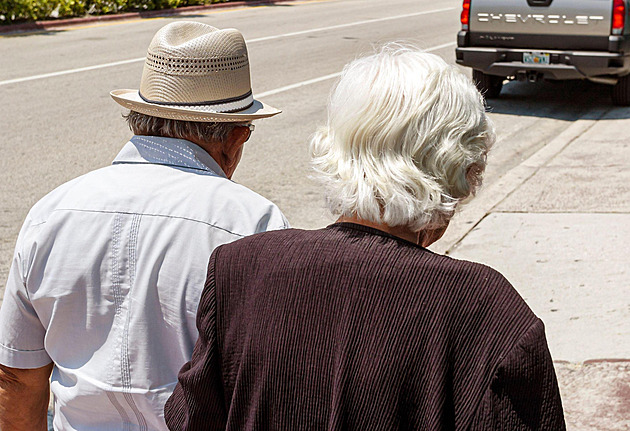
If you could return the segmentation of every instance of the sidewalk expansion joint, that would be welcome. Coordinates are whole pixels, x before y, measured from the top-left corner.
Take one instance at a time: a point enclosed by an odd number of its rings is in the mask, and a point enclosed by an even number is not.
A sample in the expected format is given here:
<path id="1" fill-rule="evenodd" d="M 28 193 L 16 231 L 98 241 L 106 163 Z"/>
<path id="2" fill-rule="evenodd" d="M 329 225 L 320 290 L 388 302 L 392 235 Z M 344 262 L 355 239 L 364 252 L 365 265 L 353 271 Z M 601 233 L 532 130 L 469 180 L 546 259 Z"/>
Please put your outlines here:
<path id="1" fill-rule="evenodd" d="M 511 196 L 526 182 L 538 173 L 540 169 L 548 164 L 572 143 L 591 128 L 609 112 L 611 108 L 596 107 L 588 111 L 550 142 L 537 151 L 527 159 L 504 175 L 488 187 L 481 189 L 478 196 L 460 212 L 456 216 L 459 221 L 448 230 L 442 240 L 437 242 L 435 246 L 431 248 L 434 252 L 449 254 L 455 250 L 472 230 L 476 228 L 498 205 Z"/>

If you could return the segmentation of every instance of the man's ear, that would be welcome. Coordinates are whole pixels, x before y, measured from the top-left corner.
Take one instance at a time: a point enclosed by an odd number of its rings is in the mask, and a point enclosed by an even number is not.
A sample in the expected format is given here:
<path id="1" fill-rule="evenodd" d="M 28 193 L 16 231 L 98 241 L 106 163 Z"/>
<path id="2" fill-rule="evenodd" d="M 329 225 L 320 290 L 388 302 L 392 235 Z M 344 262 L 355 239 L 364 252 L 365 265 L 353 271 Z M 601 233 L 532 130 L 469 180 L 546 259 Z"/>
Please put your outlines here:
<path id="1" fill-rule="evenodd" d="M 248 137 L 250 132 L 247 127 L 243 126 L 236 126 L 229 132 L 227 141 L 224 146 L 223 152 L 227 160 L 230 161 L 238 157 L 240 158 L 240 153 L 244 144 Z"/>
<path id="2" fill-rule="evenodd" d="M 231 178 L 241 158 L 242 148 L 250 133 L 247 127 L 237 126 L 231 130 L 228 135 L 228 139 L 223 143 L 221 150 L 221 156 L 222 162 L 221 166 L 228 178 Z"/>

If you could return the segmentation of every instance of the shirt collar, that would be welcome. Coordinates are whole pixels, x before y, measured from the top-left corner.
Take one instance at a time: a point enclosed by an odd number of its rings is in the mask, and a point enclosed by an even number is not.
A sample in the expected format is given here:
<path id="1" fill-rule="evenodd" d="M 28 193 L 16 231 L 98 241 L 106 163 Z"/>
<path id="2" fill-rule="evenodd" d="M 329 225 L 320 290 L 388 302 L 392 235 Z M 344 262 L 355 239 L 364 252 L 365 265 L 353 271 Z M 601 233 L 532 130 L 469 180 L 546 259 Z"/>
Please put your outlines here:
<path id="1" fill-rule="evenodd" d="M 134 135 L 131 139 L 122 149 L 113 161 L 113 164 L 140 163 L 164 165 L 188 169 L 204 171 L 223 177 L 227 177 L 218 164 L 207 152 L 197 145 L 187 140 L 162 137 Z"/>

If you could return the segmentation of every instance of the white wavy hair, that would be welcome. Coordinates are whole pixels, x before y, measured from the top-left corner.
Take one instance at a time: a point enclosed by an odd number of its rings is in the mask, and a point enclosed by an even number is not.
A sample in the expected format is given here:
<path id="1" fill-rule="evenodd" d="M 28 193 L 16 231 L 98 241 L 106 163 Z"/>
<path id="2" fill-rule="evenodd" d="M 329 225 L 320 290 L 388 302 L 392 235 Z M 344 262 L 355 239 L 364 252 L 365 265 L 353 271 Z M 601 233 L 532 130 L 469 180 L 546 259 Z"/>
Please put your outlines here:
<path id="1" fill-rule="evenodd" d="M 495 139 L 494 127 L 486 114 L 483 99 L 470 80 L 439 57 L 409 46 L 393 43 L 384 46 L 375 54 L 355 60 L 347 65 L 329 99 L 327 125 L 319 129 L 310 141 L 311 163 L 326 188 L 326 199 L 332 214 L 340 216 L 357 216 L 362 219 L 391 226 L 407 226 L 416 231 L 444 226 L 453 215 L 458 202 L 472 195 L 481 184 L 487 153 Z"/>

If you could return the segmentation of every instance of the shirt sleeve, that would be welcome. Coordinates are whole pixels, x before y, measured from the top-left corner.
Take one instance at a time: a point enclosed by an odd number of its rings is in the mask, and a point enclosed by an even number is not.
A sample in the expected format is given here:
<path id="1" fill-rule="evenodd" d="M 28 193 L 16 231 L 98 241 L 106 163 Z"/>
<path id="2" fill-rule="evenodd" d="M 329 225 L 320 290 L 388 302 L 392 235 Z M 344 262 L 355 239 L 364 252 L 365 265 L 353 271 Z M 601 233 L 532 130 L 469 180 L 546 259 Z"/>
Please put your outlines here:
<path id="1" fill-rule="evenodd" d="M 500 364 L 477 409 L 470 427 L 471 431 L 496 429 L 517 430 L 566 430 L 561 399 L 555 372 L 545 337 L 543 323 L 539 319 L 519 341 Z"/>
<path id="2" fill-rule="evenodd" d="M 269 231 L 287 229 L 291 227 L 290 224 L 285 216 L 275 204 L 271 204 L 268 211 L 264 216 L 260 218 L 256 227 L 255 232 L 257 233 Z"/>
<path id="3" fill-rule="evenodd" d="M 207 278 L 200 301 L 197 317 L 197 328 L 199 332 L 199 337 L 194 348 L 191 360 L 183 366 L 179 373 L 178 382 L 173 393 L 166 403 L 164 411 L 167 425 L 170 430 L 190 430 L 225 429 L 227 414 L 224 399 L 221 372 L 218 359 L 216 333 L 216 308 L 214 266 L 218 247 L 210 257 Z"/>
<path id="4" fill-rule="evenodd" d="M 26 284 L 27 276 L 27 270 L 30 266 L 28 259 L 32 254 L 27 239 L 38 226 L 32 226 L 28 217 L 18 237 L 0 312 L 0 363 L 8 367 L 24 369 L 30 369 L 42 367 L 52 362 L 44 347 L 46 331 L 39 318 L 31 302 Z"/>

